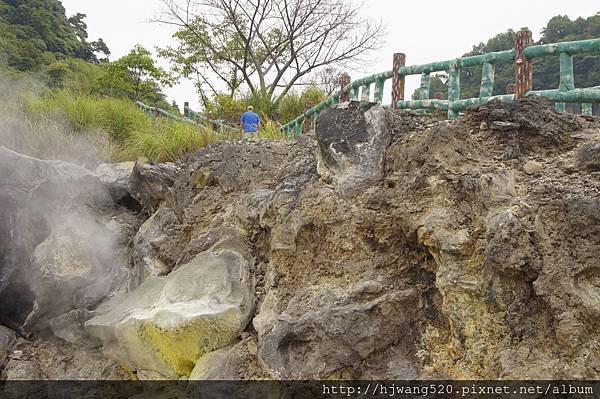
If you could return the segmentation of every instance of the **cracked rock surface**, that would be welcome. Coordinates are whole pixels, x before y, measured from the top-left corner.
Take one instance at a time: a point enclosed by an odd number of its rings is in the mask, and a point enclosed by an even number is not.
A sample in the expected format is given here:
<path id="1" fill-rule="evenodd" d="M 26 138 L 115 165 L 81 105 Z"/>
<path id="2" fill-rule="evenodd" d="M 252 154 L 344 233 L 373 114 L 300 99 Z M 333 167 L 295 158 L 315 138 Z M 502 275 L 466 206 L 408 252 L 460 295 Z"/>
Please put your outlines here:
<path id="1" fill-rule="evenodd" d="M 374 379 L 455 378 L 459 379 L 600 379 L 600 120 L 556 112 L 549 102 L 535 98 L 512 104 L 493 102 L 469 109 L 459 120 L 450 122 L 353 102 L 326 110 L 318 120 L 316 131 L 287 142 L 245 141 L 215 143 L 176 164 L 154 164 L 141 160 L 133 166 L 129 182 L 118 180 L 122 195 L 138 202 L 137 219 L 123 217 L 113 224 L 129 255 L 127 288 L 111 299 L 105 293 L 78 299 L 76 313 L 57 319 L 55 337 L 69 337 L 79 349 L 86 339 L 103 346 L 103 354 L 139 378 L 243 379 Z M 52 254 L 33 239 L 21 250 Z M 66 334 L 70 319 L 82 334 Z M 105 375 L 119 374 L 105 364 Z"/>

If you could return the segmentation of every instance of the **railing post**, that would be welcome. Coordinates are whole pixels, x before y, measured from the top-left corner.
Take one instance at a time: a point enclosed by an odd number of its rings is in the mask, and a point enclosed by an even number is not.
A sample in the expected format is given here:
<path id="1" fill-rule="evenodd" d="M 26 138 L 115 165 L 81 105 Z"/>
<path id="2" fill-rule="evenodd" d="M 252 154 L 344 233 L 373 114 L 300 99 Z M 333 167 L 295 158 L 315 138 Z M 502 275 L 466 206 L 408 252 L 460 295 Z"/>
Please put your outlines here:
<path id="1" fill-rule="evenodd" d="M 350 94 L 348 91 L 344 91 L 344 88 L 351 83 L 351 79 L 349 75 L 346 73 L 342 73 L 344 74 L 341 74 L 339 79 L 340 89 L 340 102 L 346 102 L 350 101 Z"/>
<path id="2" fill-rule="evenodd" d="M 461 71 L 457 64 L 459 60 L 456 60 L 452 65 L 449 72 L 449 77 L 448 100 L 448 119 L 455 119 L 459 116 L 459 112 L 453 109 L 453 102 L 459 100 L 460 100 L 460 73 Z"/>
<path id="3" fill-rule="evenodd" d="M 155 117 L 158 118 L 160 117 L 159 105 L 158 101 L 155 105 Z"/>
<path id="4" fill-rule="evenodd" d="M 188 118 L 189 116 L 189 102 L 185 101 L 187 102 L 184 102 L 184 111 L 183 109 L 184 114 L 183 114 L 185 118 Z"/>
<path id="5" fill-rule="evenodd" d="M 392 88 L 392 108 L 395 109 L 397 108 L 396 102 L 404 100 L 405 82 L 405 76 L 399 73 L 399 69 L 404 66 L 406 61 L 406 57 L 404 53 L 395 53 L 393 57 L 393 65 Z"/>
<path id="6" fill-rule="evenodd" d="M 380 78 L 382 79 L 377 79 L 375 84 L 374 101 L 377 103 L 381 104 L 383 101 L 384 86 L 385 82 L 384 79 Z"/>
<path id="7" fill-rule="evenodd" d="M 525 30 L 520 30 L 516 35 L 515 51 L 516 55 L 515 60 L 515 80 L 516 84 L 515 91 L 515 100 L 522 100 L 527 92 L 532 90 L 533 68 L 532 61 L 524 55 L 524 49 L 534 43 L 533 42 L 531 31 Z"/>
<path id="8" fill-rule="evenodd" d="M 575 88 L 574 83 L 573 60 L 572 55 L 563 52 L 559 54 L 560 60 L 560 72 L 559 91 L 564 92 L 572 90 Z M 556 109 L 561 112 L 566 112 L 566 107 L 564 102 L 554 104 Z"/>
<path id="9" fill-rule="evenodd" d="M 311 115 L 307 114 L 307 111 L 311 109 L 313 106 L 313 102 L 311 101 L 306 101 L 305 104 L 305 112 L 304 117 L 303 128 L 302 133 L 306 133 L 313 129 L 314 121 L 312 113 Z"/>
<path id="10" fill-rule="evenodd" d="M 361 87 L 361 102 L 370 102 L 370 85 L 365 85 Z"/>
<path id="11" fill-rule="evenodd" d="M 441 92 L 435 92 L 434 95 L 434 99 L 439 100 L 444 100 L 445 98 L 445 93 Z M 435 109 L 434 114 L 439 117 L 444 115 L 444 111 L 440 109 Z"/>
<path id="12" fill-rule="evenodd" d="M 506 94 L 515 94 L 515 90 L 516 86 L 514 83 L 511 83 L 506 85 Z"/>
<path id="13" fill-rule="evenodd" d="M 351 89 L 350 96 L 350 101 L 359 101 L 359 87 L 353 87 L 355 88 Z"/>
<path id="14" fill-rule="evenodd" d="M 421 100 L 425 100 L 429 99 L 429 95 L 430 87 L 431 77 L 429 73 L 423 73 L 421 76 L 421 80 L 419 92 L 419 99 Z"/>
<path id="15" fill-rule="evenodd" d="M 482 66 L 482 76 L 480 90 L 480 98 L 492 96 L 493 92 L 494 85 L 495 69 L 495 65 L 489 62 L 484 62 Z"/>

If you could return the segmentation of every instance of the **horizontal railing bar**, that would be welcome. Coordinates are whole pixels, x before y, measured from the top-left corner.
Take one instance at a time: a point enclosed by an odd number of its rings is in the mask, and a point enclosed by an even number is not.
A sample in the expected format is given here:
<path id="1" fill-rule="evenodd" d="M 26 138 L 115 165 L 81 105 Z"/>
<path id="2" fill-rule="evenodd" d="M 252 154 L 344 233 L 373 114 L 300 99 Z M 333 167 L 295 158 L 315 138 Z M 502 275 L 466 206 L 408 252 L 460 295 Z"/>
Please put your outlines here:
<path id="1" fill-rule="evenodd" d="M 403 109 L 438 109 L 447 110 L 449 108 L 455 111 L 461 111 L 473 105 L 480 105 L 495 100 L 510 102 L 514 101 L 514 94 L 509 94 L 505 95 L 501 95 L 478 98 L 463 99 L 450 102 L 447 100 L 421 100 L 397 101 L 397 107 Z M 600 103 L 600 86 L 596 87 L 570 90 L 569 91 L 551 90 L 531 91 L 526 93 L 526 97 L 537 96 L 544 97 L 557 102 L 579 103 L 583 102 L 590 103 Z"/>
<path id="2" fill-rule="evenodd" d="M 557 102 L 576 103 L 586 102 L 587 103 L 600 103 L 600 85 L 595 87 L 587 88 L 578 88 L 566 91 L 561 91 L 557 89 L 549 90 L 530 91 L 526 93 L 526 96 L 541 96 Z"/>
<path id="3" fill-rule="evenodd" d="M 419 109 L 423 108 L 432 109 L 448 110 L 448 104 L 449 104 L 448 100 L 430 99 L 424 100 L 415 100 L 397 101 L 397 108 L 404 109 Z"/>
<path id="4" fill-rule="evenodd" d="M 410 75 L 446 71 L 454 64 L 459 68 L 481 65 L 485 62 L 493 63 L 514 61 L 515 55 L 514 49 L 477 55 L 413 66 L 401 67 L 398 71 L 400 75 Z M 529 58 L 557 55 L 562 52 L 567 53 L 572 55 L 577 54 L 595 52 L 600 52 L 600 39 L 590 39 L 585 40 L 529 46 L 524 50 L 524 54 Z"/>
<path id="5" fill-rule="evenodd" d="M 463 99 L 454 101 L 450 104 L 450 108 L 456 111 L 460 111 L 464 110 L 469 107 L 475 105 L 480 105 L 495 100 L 499 100 L 505 102 L 510 102 L 514 101 L 514 94 L 509 94 L 505 95 L 500 95 L 484 97 L 476 98 Z"/>
<path id="6" fill-rule="evenodd" d="M 567 53 L 571 55 L 586 53 L 600 52 L 600 38 L 596 39 L 592 39 L 548 44 L 530 46 L 524 49 L 525 56 L 529 58 L 534 58 L 546 56 L 555 56 L 561 53 Z"/>
<path id="7" fill-rule="evenodd" d="M 160 108 L 154 107 L 149 106 L 140 101 L 136 101 L 135 105 L 142 109 L 142 110 L 154 113 L 158 113 L 168 118 L 183 122 L 197 125 L 198 124 L 196 120 L 192 118 L 186 117 L 182 117 L 178 116 Z M 187 107 L 187 112 L 195 118 L 199 118 L 202 122 L 206 122 L 211 124 L 217 127 L 222 128 L 228 129 L 234 131 L 238 131 L 239 129 L 217 121 L 208 119 L 204 116 L 188 108 Z"/>
<path id="8" fill-rule="evenodd" d="M 505 51 L 488 53 L 480 55 L 472 56 L 425 64 L 405 67 L 401 67 L 398 71 L 400 75 L 410 75 L 436 72 L 447 71 L 454 65 L 459 68 L 481 65 L 485 62 L 493 63 L 514 61 L 515 55 L 515 50 L 507 50 Z"/>

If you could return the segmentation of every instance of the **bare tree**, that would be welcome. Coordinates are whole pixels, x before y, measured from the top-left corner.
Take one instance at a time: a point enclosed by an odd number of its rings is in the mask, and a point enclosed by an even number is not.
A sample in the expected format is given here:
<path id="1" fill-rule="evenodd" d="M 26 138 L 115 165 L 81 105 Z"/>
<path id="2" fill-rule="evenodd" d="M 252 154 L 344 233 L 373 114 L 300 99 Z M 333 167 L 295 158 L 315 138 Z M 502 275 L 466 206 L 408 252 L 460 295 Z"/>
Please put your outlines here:
<path id="1" fill-rule="evenodd" d="M 195 75 L 208 87 L 215 78 L 223 82 L 232 95 L 244 84 L 252 93 L 263 92 L 276 101 L 287 93 L 293 86 L 311 82 L 309 76 L 323 67 L 343 68 L 353 64 L 363 65 L 368 62 L 367 56 L 369 52 L 380 47 L 384 29 L 381 24 L 360 16 L 360 7 L 353 6 L 348 0 L 162 0 L 163 6 L 162 16 L 156 21 L 176 26 L 178 30 L 175 36 L 179 45 L 162 50 L 161 54 L 171 59 L 184 75 Z M 216 91 L 213 83 L 212 91 Z"/>
<path id="2" fill-rule="evenodd" d="M 329 67 L 325 67 L 314 74 L 311 84 L 315 86 L 319 87 L 325 91 L 329 95 L 339 88 L 340 78 L 342 71 L 335 68 Z"/>

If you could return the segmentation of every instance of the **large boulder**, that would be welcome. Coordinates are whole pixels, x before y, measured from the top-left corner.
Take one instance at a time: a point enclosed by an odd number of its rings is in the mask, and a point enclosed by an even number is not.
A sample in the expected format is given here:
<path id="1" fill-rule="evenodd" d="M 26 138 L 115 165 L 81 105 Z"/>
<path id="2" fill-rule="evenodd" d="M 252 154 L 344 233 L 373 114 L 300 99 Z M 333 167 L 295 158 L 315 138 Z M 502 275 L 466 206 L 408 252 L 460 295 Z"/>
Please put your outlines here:
<path id="1" fill-rule="evenodd" d="M 129 295 L 104 304 L 97 312 L 97 316 L 86 323 L 87 331 L 103 340 L 105 353 L 128 367 L 138 370 L 138 375 L 152 376 L 156 378 L 175 378 L 189 375 L 198 359 L 205 354 L 231 344 L 246 327 L 254 308 L 253 284 L 249 271 L 252 261 L 246 245 L 236 237 L 228 237 L 223 239 L 171 273 L 165 278 L 149 278 Z"/>
<path id="2" fill-rule="evenodd" d="M 411 322 L 417 308 L 416 303 L 420 300 L 416 289 L 408 289 L 386 292 L 382 284 L 372 281 L 368 281 L 347 287 L 328 285 L 315 286 L 304 289 L 291 299 L 285 311 L 279 316 L 270 330 L 263 328 L 262 333 L 269 331 L 260 340 L 259 356 L 274 377 L 285 379 L 324 379 L 332 377 L 348 377 L 343 373 L 353 366 L 396 343 L 410 340 Z M 416 376 L 415 370 L 409 367 L 395 378 L 411 378 Z"/>
<path id="3" fill-rule="evenodd" d="M 120 163 L 115 163 L 101 164 L 95 169 L 94 173 L 109 190 L 111 195 L 115 201 L 120 201 L 130 195 L 130 183 L 135 163 L 133 162 L 122 162 Z"/>
<path id="4" fill-rule="evenodd" d="M 108 191 L 97 177 L 85 168 L 67 162 L 40 160 L 0 147 L 0 218 L 3 222 L 0 226 L 0 290 L 0 320 L 15 328 L 21 328 L 28 316 L 43 317 L 46 321 L 51 317 L 71 308 L 63 306 L 53 307 L 59 301 L 73 302 L 73 299 L 63 299 L 72 296 L 71 284 L 62 284 L 62 277 L 78 274 L 91 285 L 98 286 L 98 282 L 93 280 L 100 275 L 107 276 L 117 265 L 111 254 L 100 251 L 116 250 L 117 246 L 107 244 L 113 240 L 113 235 L 103 231 L 103 225 L 113 211 L 114 203 Z M 81 284 L 77 283 L 78 291 L 91 292 Z M 92 269 L 99 272 L 88 277 L 82 276 Z M 102 265 L 89 264 L 104 256 Z M 33 327 L 33 317 L 28 324 Z M 118 247 L 126 247 L 126 243 Z M 77 270 L 80 265 L 83 269 Z"/>
<path id="5" fill-rule="evenodd" d="M 116 292 L 125 290 L 128 284 L 128 269 L 127 252 L 119 245 L 118 236 L 85 213 L 67 214 L 62 222 L 52 226 L 49 237 L 34 249 L 28 275 L 28 285 L 34 299 L 33 309 L 24 325 L 28 328 L 37 330 L 47 328 L 50 320 L 74 309 L 94 308 L 103 300 Z"/>
<path id="6" fill-rule="evenodd" d="M 173 198 L 172 186 L 173 186 L 177 175 L 180 170 L 176 164 L 170 163 L 155 164 L 148 162 L 145 158 L 140 158 L 134 165 L 129 186 L 130 191 L 132 195 L 146 210 L 150 214 L 154 213 L 159 207 Z"/>
<path id="7" fill-rule="evenodd" d="M 318 145 L 317 158 L 318 162 L 317 166 L 319 174 L 325 181 L 333 183 L 341 192 L 350 195 L 364 190 L 382 179 L 385 151 L 391 137 L 391 130 L 389 126 L 389 113 L 383 108 L 375 104 L 360 104 L 356 102 L 339 104 L 323 112 L 318 119 L 316 130 Z"/>

